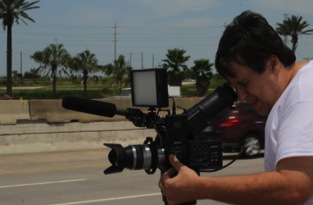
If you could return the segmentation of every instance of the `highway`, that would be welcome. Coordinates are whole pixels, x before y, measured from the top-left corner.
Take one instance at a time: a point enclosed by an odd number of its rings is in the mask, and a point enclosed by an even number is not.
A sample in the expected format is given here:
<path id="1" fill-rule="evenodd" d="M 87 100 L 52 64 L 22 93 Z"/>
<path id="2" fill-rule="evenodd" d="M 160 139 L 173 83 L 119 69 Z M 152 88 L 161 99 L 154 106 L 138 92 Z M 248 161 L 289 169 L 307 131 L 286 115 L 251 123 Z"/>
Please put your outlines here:
<path id="1" fill-rule="evenodd" d="M 9 155 L 0 155 L 0 205 L 78 205 L 82 204 L 97 205 L 119 205 L 123 204 L 132 205 L 158 205 L 163 204 L 159 188 L 157 186 L 159 178 L 159 170 L 153 175 L 148 175 L 142 170 L 125 170 L 120 174 L 104 175 L 102 171 L 110 165 L 107 159 L 108 149 L 92 150 L 63 152 L 41 153 Z M 253 173 L 259 172 L 263 170 L 263 157 L 253 159 L 242 159 L 238 160 L 228 168 L 217 172 L 201 174 L 209 176 L 230 175 Z M 208 200 L 198 201 L 199 205 L 222 205 L 223 203 Z"/>

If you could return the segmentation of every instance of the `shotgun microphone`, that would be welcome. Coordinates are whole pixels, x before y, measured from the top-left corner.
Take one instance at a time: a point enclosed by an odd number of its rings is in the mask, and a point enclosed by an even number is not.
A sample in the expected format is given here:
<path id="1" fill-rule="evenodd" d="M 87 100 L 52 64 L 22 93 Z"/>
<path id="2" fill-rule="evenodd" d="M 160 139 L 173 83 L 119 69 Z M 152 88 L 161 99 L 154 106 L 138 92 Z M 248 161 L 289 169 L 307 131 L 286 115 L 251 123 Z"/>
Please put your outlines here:
<path id="1" fill-rule="evenodd" d="M 62 105 L 65 109 L 92 114 L 97 115 L 108 117 L 112 117 L 117 114 L 118 115 L 128 116 L 128 110 L 119 109 L 112 103 L 104 102 L 96 100 L 91 100 L 82 98 L 72 97 L 64 97 L 62 101 Z"/>

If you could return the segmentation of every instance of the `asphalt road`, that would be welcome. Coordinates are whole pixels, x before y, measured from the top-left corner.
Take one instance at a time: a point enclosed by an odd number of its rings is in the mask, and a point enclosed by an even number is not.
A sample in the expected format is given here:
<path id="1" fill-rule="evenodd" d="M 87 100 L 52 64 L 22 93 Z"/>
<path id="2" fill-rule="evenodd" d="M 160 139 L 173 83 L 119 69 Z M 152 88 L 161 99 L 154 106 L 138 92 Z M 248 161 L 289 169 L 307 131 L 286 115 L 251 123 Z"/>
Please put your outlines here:
<path id="1" fill-rule="evenodd" d="M 67 152 L 45 153 L 10 155 L 0 155 L 0 205 L 76 205 L 81 204 L 100 205 L 119 205 L 123 204 L 132 205 L 139 205 L 143 204 L 156 205 L 163 204 L 160 192 L 157 185 L 160 175 L 158 171 L 153 175 L 148 175 L 142 170 L 124 170 L 121 174 L 104 175 L 103 170 L 109 166 L 107 159 L 107 150 L 101 150 L 83 151 Z M 209 176 L 226 175 L 233 175 L 259 172 L 263 170 L 263 157 L 246 160 L 242 159 L 237 161 L 232 165 L 224 170 L 208 174 L 200 174 Z M 197 202 L 201 205 L 219 205 L 223 204 L 213 201 L 206 200 Z"/>

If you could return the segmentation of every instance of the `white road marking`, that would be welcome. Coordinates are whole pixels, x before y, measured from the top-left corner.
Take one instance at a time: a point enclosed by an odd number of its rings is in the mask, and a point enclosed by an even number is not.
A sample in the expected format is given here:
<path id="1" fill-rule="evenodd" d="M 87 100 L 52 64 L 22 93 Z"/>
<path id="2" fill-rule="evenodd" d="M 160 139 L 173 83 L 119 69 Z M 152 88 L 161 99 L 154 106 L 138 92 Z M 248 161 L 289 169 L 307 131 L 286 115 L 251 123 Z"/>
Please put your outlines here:
<path id="1" fill-rule="evenodd" d="M 111 198 L 99 199 L 83 201 L 72 202 L 56 204 L 49 204 L 52 205 L 72 205 L 85 204 L 101 202 L 109 201 L 120 200 L 136 198 L 147 197 L 161 195 L 161 193 L 150 193 L 152 194 L 147 194 L 137 195 L 127 196 L 115 197 Z"/>
<path id="2" fill-rule="evenodd" d="M 87 179 L 75 179 L 71 180 L 66 180 L 58 181 L 44 182 L 32 183 L 24 184 L 8 185 L 4 186 L 0 186 L 0 189 L 8 188 L 19 187 L 32 186 L 43 185 L 52 184 L 65 183 L 76 182 L 80 181 L 84 181 Z"/>

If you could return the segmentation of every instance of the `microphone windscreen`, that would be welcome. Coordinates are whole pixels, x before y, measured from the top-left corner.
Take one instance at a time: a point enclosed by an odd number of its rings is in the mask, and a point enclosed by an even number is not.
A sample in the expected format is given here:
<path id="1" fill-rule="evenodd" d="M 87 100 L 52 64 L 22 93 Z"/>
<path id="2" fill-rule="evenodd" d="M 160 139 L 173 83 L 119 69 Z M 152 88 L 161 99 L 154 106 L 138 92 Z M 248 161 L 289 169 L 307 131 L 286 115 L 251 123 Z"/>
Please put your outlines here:
<path id="1" fill-rule="evenodd" d="M 70 97 L 64 97 L 62 101 L 62 105 L 65 109 L 92 114 L 108 117 L 113 117 L 116 113 L 116 108 L 115 104 L 93 100 L 86 99 L 82 98 Z"/>

